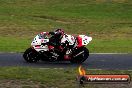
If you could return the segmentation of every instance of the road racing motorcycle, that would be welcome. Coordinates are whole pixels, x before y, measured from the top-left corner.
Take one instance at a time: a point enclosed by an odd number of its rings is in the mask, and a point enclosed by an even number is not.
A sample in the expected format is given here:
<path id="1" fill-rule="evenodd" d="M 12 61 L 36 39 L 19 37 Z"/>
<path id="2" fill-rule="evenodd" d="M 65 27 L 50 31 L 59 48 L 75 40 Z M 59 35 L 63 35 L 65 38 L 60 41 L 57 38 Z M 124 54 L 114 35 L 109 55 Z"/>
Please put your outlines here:
<path id="1" fill-rule="evenodd" d="M 55 61 L 70 61 L 72 63 L 81 63 L 85 61 L 88 57 L 89 55 L 89 51 L 85 46 L 89 44 L 89 43 L 92 39 L 93 38 L 85 35 L 81 35 L 75 36 L 69 35 L 64 33 L 64 34 L 61 39 L 60 42 L 61 45 L 60 46 L 56 48 L 56 44 L 52 44 L 54 43 L 53 41 L 54 36 L 50 35 L 46 32 L 41 32 L 43 33 L 38 34 L 33 40 L 31 43 L 31 47 L 30 47 L 24 52 L 23 57 L 25 61 L 31 63 L 38 62 L 39 60 L 46 61 L 54 62 Z"/>

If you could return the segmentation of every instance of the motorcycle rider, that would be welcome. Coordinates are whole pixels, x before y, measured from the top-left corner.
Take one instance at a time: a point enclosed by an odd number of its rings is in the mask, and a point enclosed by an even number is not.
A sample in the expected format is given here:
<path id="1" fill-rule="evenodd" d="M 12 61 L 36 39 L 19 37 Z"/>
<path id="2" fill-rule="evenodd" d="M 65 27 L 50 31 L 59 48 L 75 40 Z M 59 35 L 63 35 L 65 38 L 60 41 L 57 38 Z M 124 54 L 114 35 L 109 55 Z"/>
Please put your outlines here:
<path id="1" fill-rule="evenodd" d="M 61 49 L 62 49 L 61 44 L 61 40 L 64 34 L 65 34 L 63 30 L 64 29 L 57 29 L 53 32 L 48 32 L 50 33 L 48 34 L 53 36 L 48 40 L 50 41 L 50 45 L 52 45 L 56 47 L 54 48 Z"/>
<path id="2" fill-rule="evenodd" d="M 66 52 L 69 53 L 71 52 L 71 50 L 74 46 L 76 42 L 76 40 L 73 36 L 65 34 L 63 30 L 64 29 L 57 29 L 53 32 L 49 32 L 50 35 L 54 35 L 50 38 L 50 45 L 56 46 L 54 47 L 59 50 L 60 52 L 61 50 L 60 55 L 62 55 L 62 56 L 66 54 Z M 69 59 L 69 57 L 65 56 L 67 57 L 64 56 L 64 58 Z M 68 41 L 64 39 L 70 39 Z"/>

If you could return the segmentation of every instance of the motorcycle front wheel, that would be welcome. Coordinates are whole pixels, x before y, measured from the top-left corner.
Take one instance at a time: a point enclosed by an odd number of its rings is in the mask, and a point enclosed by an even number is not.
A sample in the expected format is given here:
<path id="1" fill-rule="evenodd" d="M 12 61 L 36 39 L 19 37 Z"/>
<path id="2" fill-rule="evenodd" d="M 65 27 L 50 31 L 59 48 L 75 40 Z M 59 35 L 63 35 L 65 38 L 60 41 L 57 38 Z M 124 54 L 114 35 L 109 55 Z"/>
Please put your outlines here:
<path id="1" fill-rule="evenodd" d="M 88 57 L 89 55 L 89 51 L 86 47 L 82 47 L 78 49 L 77 49 L 74 54 L 72 59 L 70 61 L 71 63 L 75 63 L 79 64 L 83 63 Z"/>
<path id="2" fill-rule="evenodd" d="M 30 47 L 31 48 L 29 48 L 24 52 L 23 57 L 25 61 L 30 63 L 34 63 L 38 61 L 39 61 L 38 54 L 35 50 Z"/>

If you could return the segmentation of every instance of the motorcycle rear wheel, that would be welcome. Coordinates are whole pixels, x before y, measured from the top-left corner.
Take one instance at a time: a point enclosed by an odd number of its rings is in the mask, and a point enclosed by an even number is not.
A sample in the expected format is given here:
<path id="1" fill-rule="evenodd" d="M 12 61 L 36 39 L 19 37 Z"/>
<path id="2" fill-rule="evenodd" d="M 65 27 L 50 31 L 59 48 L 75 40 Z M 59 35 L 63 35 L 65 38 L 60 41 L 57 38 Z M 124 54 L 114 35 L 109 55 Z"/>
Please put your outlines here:
<path id="1" fill-rule="evenodd" d="M 23 57 L 25 61 L 30 63 L 34 63 L 38 61 L 39 61 L 38 54 L 35 50 L 30 47 L 31 48 L 29 48 L 24 52 Z"/>
<path id="2" fill-rule="evenodd" d="M 81 52 L 83 52 L 83 53 L 76 57 L 73 57 L 73 59 L 70 60 L 71 63 L 77 63 L 77 64 L 80 64 L 83 63 L 89 57 L 89 50 L 86 47 L 83 47 L 77 50 L 77 51 L 75 55 Z M 84 52 L 83 51 L 84 51 Z"/>

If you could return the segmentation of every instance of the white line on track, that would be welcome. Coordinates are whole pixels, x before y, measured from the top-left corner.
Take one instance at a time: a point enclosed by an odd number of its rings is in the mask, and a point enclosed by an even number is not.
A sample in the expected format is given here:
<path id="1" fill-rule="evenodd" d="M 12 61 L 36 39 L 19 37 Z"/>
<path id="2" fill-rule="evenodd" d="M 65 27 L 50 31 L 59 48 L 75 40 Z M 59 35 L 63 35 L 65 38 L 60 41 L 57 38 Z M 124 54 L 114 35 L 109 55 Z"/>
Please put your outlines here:
<path id="1" fill-rule="evenodd" d="M 43 67 L 45 68 L 38 68 L 41 69 L 56 69 L 63 70 L 65 68 L 47 68 Z"/>

